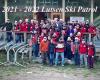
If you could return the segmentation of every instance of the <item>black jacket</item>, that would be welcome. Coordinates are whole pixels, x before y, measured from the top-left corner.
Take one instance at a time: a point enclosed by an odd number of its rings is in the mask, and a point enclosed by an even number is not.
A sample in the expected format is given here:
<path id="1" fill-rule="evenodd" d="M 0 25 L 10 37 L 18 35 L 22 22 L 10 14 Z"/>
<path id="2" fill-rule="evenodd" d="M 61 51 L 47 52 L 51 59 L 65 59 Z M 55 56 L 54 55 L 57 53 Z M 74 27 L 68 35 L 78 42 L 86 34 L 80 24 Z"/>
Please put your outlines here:
<path id="1" fill-rule="evenodd" d="M 11 22 L 7 23 L 5 23 L 1 25 L 3 30 L 5 27 L 6 29 L 6 31 L 11 31 L 13 28 L 13 26 Z"/>

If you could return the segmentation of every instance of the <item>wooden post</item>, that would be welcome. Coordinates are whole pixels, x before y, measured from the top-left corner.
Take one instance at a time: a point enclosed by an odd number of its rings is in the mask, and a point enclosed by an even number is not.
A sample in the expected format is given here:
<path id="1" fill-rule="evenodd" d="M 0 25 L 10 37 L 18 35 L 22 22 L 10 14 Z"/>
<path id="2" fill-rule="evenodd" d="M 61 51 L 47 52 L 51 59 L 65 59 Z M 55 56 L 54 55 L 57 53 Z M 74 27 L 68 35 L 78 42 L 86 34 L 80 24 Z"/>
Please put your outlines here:
<path id="1" fill-rule="evenodd" d="M 93 10 L 94 6 L 94 0 L 91 0 L 91 13 L 90 17 L 90 21 L 93 25 L 93 18 L 94 14 Z"/>
<path id="2" fill-rule="evenodd" d="M 13 32 L 13 40 L 15 44 L 16 41 L 16 32 Z"/>
<path id="3" fill-rule="evenodd" d="M 9 52 L 7 52 L 7 62 L 10 62 L 9 56 Z"/>
<path id="4" fill-rule="evenodd" d="M 32 46 L 30 46 L 29 49 L 29 61 L 33 60 L 32 59 Z"/>
<path id="5" fill-rule="evenodd" d="M 36 0 L 34 0 L 34 6 L 33 4 L 34 8 L 33 17 L 33 19 L 36 19 Z"/>
<path id="6" fill-rule="evenodd" d="M 93 34 L 89 33 L 89 42 L 91 42 L 91 35 Z"/>
<path id="7" fill-rule="evenodd" d="M 6 42 L 6 38 L 7 38 L 6 32 L 2 32 L 4 37 L 4 41 Z"/>
<path id="8" fill-rule="evenodd" d="M 63 8 L 62 14 L 62 18 L 64 22 L 65 20 L 65 0 L 62 0 L 62 10 Z"/>
<path id="9" fill-rule="evenodd" d="M 5 16 L 5 23 L 7 21 L 8 17 L 7 6 L 7 0 L 4 0 L 4 4 Z"/>
<path id="10" fill-rule="evenodd" d="M 22 33 L 24 34 L 24 42 L 28 41 L 25 39 L 27 39 L 26 35 L 27 37 L 27 33 L 26 32 Z"/>

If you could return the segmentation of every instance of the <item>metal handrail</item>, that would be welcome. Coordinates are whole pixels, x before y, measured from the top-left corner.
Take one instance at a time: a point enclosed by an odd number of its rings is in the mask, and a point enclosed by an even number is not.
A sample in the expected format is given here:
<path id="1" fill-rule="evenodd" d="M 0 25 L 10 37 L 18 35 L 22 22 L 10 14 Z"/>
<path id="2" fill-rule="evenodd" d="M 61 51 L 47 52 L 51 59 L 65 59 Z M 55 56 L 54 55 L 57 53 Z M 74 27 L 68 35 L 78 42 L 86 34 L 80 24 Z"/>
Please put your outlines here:
<path id="1" fill-rule="evenodd" d="M 3 45 L 2 46 L 0 49 L 1 50 L 5 50 L 7 54 L 8 49 L 12 46 L 13 46 L 14 43 L 12 41 L 8 43 L 6 43 Z M 0 62 L 0 65 L 8 63 L 6 62 L 8 61 L 4 62 Z M 8 53 L 7 55 L 7 60 L 8 58 Z"/>
<path id="2" fill-rule="evenodd" d="M 10 50 L 13 50 L 14 51 L 14 53 L 17 52 L 15 51 L 15 48 L 19 47 L 25 44 L 24 42 L 19 44 L 18 43 L 13 45 L 14 45 L 9 48 L 9 50 L 7 51 L 7 62 L 10 62 L 9 58 Z M 14 55 L 16 55 L 14 54 Z M 14 58 L 14 59 L 16 59 Z M 15 56 L 14 56 L 15 57 Z"/>

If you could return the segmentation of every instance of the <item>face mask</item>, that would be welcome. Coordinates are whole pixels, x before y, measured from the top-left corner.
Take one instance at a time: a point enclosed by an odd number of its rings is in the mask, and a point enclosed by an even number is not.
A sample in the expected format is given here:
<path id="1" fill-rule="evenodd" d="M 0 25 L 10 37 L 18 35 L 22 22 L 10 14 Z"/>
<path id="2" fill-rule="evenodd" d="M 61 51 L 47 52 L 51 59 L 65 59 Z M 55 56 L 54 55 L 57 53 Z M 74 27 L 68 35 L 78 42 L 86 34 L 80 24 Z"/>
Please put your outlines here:
<path id="1" fill-rule="evenodd" d="M 75 42 L 78 42 L 78 40 L 75 40 Z"/>
<path id="2" fill-rule="evenodd" d="M 50 42 L 53 43 L 53 41 Z"/>
<path id="3" fill-rule="evenodd" d="M 93 45 L 91 42 L 90 45 Z"/>
<path id="4" fill-rule="evenodd" d="M 82 44 L 86 43 L 84 42 L 86 41 L 82 41 Z"/>

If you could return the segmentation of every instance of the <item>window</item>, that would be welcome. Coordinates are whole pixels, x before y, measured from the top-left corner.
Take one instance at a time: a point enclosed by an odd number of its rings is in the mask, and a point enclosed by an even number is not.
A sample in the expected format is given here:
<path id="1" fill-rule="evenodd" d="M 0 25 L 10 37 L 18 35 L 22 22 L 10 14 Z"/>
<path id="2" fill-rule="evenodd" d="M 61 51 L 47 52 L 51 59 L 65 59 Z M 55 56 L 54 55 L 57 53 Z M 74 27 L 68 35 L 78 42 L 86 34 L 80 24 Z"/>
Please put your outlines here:
<path id="1" fill-rule="evenodd" d="M 31 0 L 26 0 L 26 3 L 28 6 L 32 6 L 33 5 L 33 1 Z"/>
<path id="2" fill-rule="evenodd" d="M 63 1 L 59 0 L 37 0 L 37 5 L 40 6 L 53 7 L 58 7 L 59 4 L 58 3 L 62 4 L 60 3 Z"/>
<path id="3" fill-rule="evenodd" d="M 51 0 L 45 0 L 46 7 L 47 6 L 51 6 Z"/>
<path id="4" fill-rule="evenodd" d="M 58 0 L 52 0 L 52 6 L 57 7 L 58 7 Z"/>
<path id="5" fill-rule="evenodd" d="M 38 0 L 38 6 L 43 6 L 45 4 L 45 0 Z"/>

